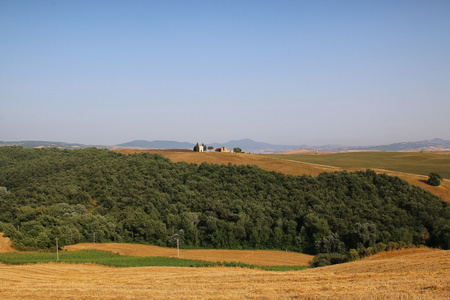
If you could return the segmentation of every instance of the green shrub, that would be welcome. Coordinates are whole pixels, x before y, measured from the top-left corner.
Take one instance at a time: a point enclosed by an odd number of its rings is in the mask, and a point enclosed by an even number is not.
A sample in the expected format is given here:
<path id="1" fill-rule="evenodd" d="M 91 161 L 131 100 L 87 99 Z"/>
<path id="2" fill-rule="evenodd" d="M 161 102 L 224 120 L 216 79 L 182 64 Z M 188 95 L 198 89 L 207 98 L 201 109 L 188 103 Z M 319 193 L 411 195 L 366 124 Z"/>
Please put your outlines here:
<path id="1" fill-rule="evenodd" d="M 359 251 L 355 249 L 351 249 L 350 248 L 349 253 L 350 260 L 355 260 L 359 258 Z"/>
<path id="2" fill-rule="evenodd" d="M 316 255 L 312 261 L 310 262 L 310 266 L 313 267 L 321 267 L 329 265 L 338 264 L 343 263 L 348 261 L 348 260 L 347 256 L 339 253 L 323 253 Z"/>
<path id="3" fill-rule="evenodd" d="M 430 173 L 429 176 L 428 181 L 427 179 L 426 183 L 432 186 L 439 186 L 441 184 L 441 180 L 443 180 L 443 178 L 440 174 L 436 173 Z"/>

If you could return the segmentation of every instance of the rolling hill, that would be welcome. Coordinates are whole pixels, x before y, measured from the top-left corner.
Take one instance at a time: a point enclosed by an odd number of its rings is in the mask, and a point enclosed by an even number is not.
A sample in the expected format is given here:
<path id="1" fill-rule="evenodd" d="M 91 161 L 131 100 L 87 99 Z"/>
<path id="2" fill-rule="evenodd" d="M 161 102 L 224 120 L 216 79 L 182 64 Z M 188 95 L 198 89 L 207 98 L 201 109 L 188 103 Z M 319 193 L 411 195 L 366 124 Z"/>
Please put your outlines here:
<path id="1" fill-rule="evenodd" d="M 236 154 L 206 152 L 206 153 L 185 152 L 173 150 L 169 151 L 125 149 L 119 149 L 115 152 L 126 154 L 143 152 L 154 153 L 159 153 L 175 162 L 185 161 L 189 163 L 193 163 L 200 164 L 204 162 L 219 164 L 256 165 L 265 170 L 280 172 L 291 175 L 308 175 L 317 176 L 323 172 L 332 172 L 341 171 L 345 169 L 349 171 L 364 170 L 368 167 L 351 166 L 352 161 L 348 160 L 350 165 L 344 168 L 330 165 L 305 162 L 298 159 L 288 159 L 289 156 L 281 155 L 280 156 L 268 155 Z M 385 173 L 391 176 L 397 176 L 416 186 L 420 187 L 440 197 L 445 201 L 450 203 L 450 180 L 443 180 L 441 186 L 435 187 L 431 186 L 425 183 L 427 176 L 386 169 L 371 168 L 379 174 Z M 348 155 L 356 155 L 358 153 L 349 153 Z M 309 155 L 315 158 L 316 155 Z M 414 153 L 409 154 L 414 156 Z M 308 157 L 308 155 L 303 156 Z"/>
<path id="2" fill-rule="evenodd" d="M 381 169 L 399 172 L 428 176 L 431 172 L 436 172 L 440 174 L 446 179 L 450 179 L 450 155 L 443 155 L 438 153 L 424 152 L 351 152 L 349 153 L 325 154 L 316 155 L 288 154 L 275 154 L 268 156 L 273 158 L 317 164 L 324 165 L 333 166 L 346 169 L 352 168 L 365 169 Z"/>
<path id="3" fill-rule="evenodd" d="M 320 268 L 297 271 L 279 272 L 240 268 L 212 267 L 204 268 L 164 267 L 119 268 L 85 264 L 81 265 L 56 263 L 29 265 L 0 265 L 0 292 L 3 299 L 52 299 L 56 298 L 79 299 L 106 299 L 139 298 L 182 299 L 200 298 L 205 299 L 240 299 L 244 298 L 273 299 L 277 298 L 334 299 L 448 299 L 450 295 L 450 251 L 422 248 L 380 253 L 372 257 L 348 263 Z"/>

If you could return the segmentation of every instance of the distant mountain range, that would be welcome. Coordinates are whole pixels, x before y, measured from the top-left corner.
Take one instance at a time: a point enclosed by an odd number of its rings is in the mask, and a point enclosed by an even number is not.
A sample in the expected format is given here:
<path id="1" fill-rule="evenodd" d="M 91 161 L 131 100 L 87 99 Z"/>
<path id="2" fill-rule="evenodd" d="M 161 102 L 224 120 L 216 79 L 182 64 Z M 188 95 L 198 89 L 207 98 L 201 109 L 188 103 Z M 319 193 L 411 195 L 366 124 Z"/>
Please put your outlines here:
<path id="1" fill-rule="evenodd" d="M 332 152 L 336 153 L 340 152 L 361 151 L 450 151 L 450 141 L 437 138 L 432 140 L 427 140 L 415 142 L 404 142 L 385 145 L 369 146 L 358 146 L 324 145 L 320 146 L 296 145 L 278 145 L 262 142 L 257 142 L 250 139 L 233 140 L 223 143 L 212 143 L 207 145 L 216 148 L 224 146 L 229 149 L 237 147 L 241 148 L 243 151 L 253 153 L 278 153 L 292 151 L 306 148 L 326 152 Z M 135 147 L 157 149 L 192 149 L 195 145 L 194 143 L 167 141 L 145 141 L 139 140 L 117 145 L 115 147 Z"/>
<path id="2" fill-rule="evenodd" d="M 70 149 L 83 148 L 92 147 L 94 146 L 74 143 L 59 142 L 45 141 L 0 141 L 0 146 L 20 146 L 26 148 L 51 148 Z"/>
<path id="3" fill-rule="evenodd" d="M 254 141 L 250 139 L 233 140 L 223 143 L 212 143 L 206 145 L 216 148 L 224 146 L 229 149 L 237 147 L 248 153 L 278 153 L 292 151 L 300 149 L 312 149 L 324 152 L 330 152 L 334 153 L 356 151 L 450 151 L 450 141 L 437 138 L 436 139 L 413 142 L 404 142 L 385 145 L 367 146 L 354 146 L 350 147 L 346 146 L 336 145 L 311 146 L 305 145 L 276 145 L 268 143 Z M 30 148 L 34 148 L 55 147 L 65 149 L 71 149 L 93 147 L 113 149 L 114 148 L 131 148 L 154 149 L 193 149 L 196 143 L 158 140 L 153 141 L 139 140 L 129 142 L 111 146 L 93 145 L 87 145 L 71 143 L 42 141 L 28 141 L 6 142 L 0 141 L 0 146 L 10 146 L 15 145 Z"/>
<path id="4" fill-rule="evenodd" d="M 133 141 L 116 145 L 114 146 L 117 147 L 136 148 L 163 149 L 192 149 L 196 145 L 195 144 L 187 142 L 168 141 L 162 140 L 149 141 L 143 140 L 135 140 Z"/>
<path id="5" fill-rule="evenodd" d="M 412 151 L 450 151 L 450 141 L 437 138 L 430 140 L 426 140 L 414 142 L 407 142 L 395 143 L 386 145 L 368 146 L 345 147 L 341 147 L 334 149 L 329 149 L 328 151 L 332 152 L 336 151 L 337 152 L 362 151 L 405 151 L 403 152 Z"/>

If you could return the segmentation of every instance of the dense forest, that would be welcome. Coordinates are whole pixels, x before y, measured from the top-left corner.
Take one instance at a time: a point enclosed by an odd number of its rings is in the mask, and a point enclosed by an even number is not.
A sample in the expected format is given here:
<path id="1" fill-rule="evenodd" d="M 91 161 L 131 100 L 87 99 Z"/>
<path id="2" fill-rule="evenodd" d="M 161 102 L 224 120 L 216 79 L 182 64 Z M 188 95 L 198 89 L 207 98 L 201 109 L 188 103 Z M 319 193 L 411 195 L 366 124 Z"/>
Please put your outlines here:
<path id="1" fill-rule="evenodd" d="M 243 249 L 286 249 L 308 253 L 343 253 L 350 249 L 367 248 L 379 243 L 400 242 L 450 249 L 450 206 L 439 198 L 398 178 L 376 173 L 372 171 L 323 173 L 317 177 L 305 176 L 293 176 L 262 170 L 258 166 L 174 163 L 161 155 L 144 153 L 127 155 L 94 148 L 75 150 L 43 149 L 27 149 L 20 147 L 0 147 L 0 228 L 20 249 L 47 248 L 54 245 L 55 237 L 59 237 L 60 245 L 91 241 L 102 242 L 110 241 L 144 243 L 173 247 L 179 238 L 183 247 Z"/>

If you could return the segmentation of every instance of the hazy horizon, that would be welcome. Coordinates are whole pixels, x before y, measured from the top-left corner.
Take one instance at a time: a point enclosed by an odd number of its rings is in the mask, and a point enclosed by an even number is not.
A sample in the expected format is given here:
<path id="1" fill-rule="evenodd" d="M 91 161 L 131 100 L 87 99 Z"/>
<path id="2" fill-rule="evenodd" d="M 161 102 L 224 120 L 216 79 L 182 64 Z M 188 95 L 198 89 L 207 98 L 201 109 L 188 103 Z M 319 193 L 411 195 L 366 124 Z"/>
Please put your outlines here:
<path id="1" fill-rule="evenodd" d="M 260 142 L 289 145 L 375 145 L 443 138 L 450 141 L 450 1 L 249 1 L 32 1 L 0 1 L 0 141 L 36 140 L 103 145 L 114 145 L 134 140 L 165 140 L 214 143 L 247 138 Z"/>

